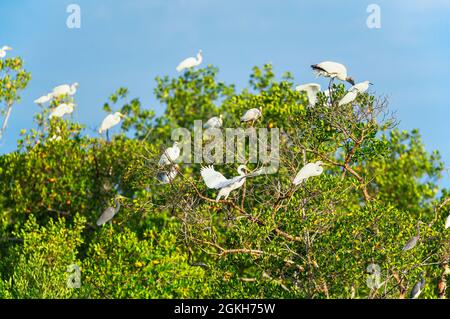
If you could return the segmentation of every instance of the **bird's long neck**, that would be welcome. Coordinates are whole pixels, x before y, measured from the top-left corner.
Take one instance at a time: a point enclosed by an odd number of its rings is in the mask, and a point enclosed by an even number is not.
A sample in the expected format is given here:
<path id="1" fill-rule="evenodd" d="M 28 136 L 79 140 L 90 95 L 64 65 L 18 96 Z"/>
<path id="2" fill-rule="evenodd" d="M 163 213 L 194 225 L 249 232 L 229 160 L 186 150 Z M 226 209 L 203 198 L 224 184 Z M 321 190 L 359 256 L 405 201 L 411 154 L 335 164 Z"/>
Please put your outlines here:
<path id="1" fill-rule="evenodd" d="M 239 167 L 238 170 L 238 174 L 241 176 L 245 176 L 246 174 L 243 167 Z"/>
<path id="2" fill-rule="evenodd" d="M 201 52 L 200 54 L 199 52 L 197 55 L 197 64 L 203 63 L 202 62 L 202 58 L 203 60 L 202 56 Z"/>

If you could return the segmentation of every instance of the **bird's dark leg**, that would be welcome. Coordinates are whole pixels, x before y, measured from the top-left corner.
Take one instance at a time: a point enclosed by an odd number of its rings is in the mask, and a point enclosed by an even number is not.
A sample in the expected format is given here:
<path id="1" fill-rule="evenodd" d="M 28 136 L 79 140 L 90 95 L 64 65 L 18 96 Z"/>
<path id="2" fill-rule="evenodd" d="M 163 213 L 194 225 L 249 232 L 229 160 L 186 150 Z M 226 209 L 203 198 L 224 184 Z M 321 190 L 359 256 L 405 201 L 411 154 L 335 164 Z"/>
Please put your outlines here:
<path id="1" fill-rule="evenodd" d="M 108 143 L 109 141 L 109 130 L 110 129 L 106 130 L 106 139 Z"/>

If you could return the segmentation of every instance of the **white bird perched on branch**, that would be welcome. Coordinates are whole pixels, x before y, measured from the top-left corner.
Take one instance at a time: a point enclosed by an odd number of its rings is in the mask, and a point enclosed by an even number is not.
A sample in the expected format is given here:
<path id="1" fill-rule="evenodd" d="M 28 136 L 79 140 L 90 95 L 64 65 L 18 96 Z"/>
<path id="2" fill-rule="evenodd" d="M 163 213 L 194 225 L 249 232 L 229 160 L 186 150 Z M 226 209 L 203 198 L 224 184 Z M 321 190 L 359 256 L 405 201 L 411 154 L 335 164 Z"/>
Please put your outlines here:
<path id="1" fill-rule="evenodd" d="M 74 110 L 74 104 L 72 103 L 62 103 L 50 112 L 49 118 L 57 117 L 61 118 L 65 115 L 67 114 L 71 114 Z"/>
<path id="2" fill-rule="evenodd" d="M 119 112 L 114 112 L 116 113 L 107 115 L 103 121 L 99 130 L 100 135 L 101 134 L 105 131 L 107 131 L 116 125 L 120 123 L 121 119 L 121 118 L 125 118 L 125 116 Z"/>
<path id="3" fill-rule="evenodd" d="M 162 166 L 174 164 L 177 159 L 179 158 L 181 150 L 180 150 L 178 142 L 175 142 L 172 147 L 170 147 L 165 150 L 158 163 L 159 166 Z"/>
<path id="4" fill-rule="evenodd" d="M 311 65 L 311 67 L 316 73 L 319 76 L 329 77 L 333 79 L 333 78 L 337 78 L 342 81 L 346 81 L 353 85 L 355 85 L 355 83 L 353 79 L 347 75 L 347 71 L 346 67 L 342 64 L 335 62 L 327 61 L 317 64 Z"/>
<path id="5" fill-rule="evenodd" d="M 7 53 L 6 51 L 11 51 L 12 49 L 11 47 L 7 46 L 2 46 L 4 47 L 0 48 L 0 58 L 5 58 Z"/>
<path id="6" fill-rule="evenodd" d="M 97 226 L 101 226 L 112 220 L 115 215 L 119 212 L 121 205 L 118 199 L 123 197 L 119 195 L 115 198 L 114 199 L 115 207 L 109 207 L 106 209 L 104 211 L 96 222 Z"/>
<path id="7" fill-rule="evenodd" d="M 262 116 L 262 107 L 258 108 L 253 108 L 246 111 L 244 115 L 240 118 L 241 123 L 243 122 L 247 122 L 252 121 L 253 123 L 259 118 Z"/>
<path id="8" fill-rule="evenodd" d="M 237 170 L 239 176 L 229 179 L 225 178 L 221 173 L 215 170 L 213 166 L 205 167 L 201 168 L 201 175 L 207 187 L 211 189 L 215 189 L 220 190 L 216 198 L 216 201 L 219 201 L 223 196 L 225 200 L 229 197 L 230 192 L 239 188 L 245 183 L 247 175 L 246 175 L 245 171 L 248 171 L 248 168 L 244 165 L 240 165 Z"/>
<path id="9" fill-rule="evenodd" d="M 369 81 L 365 81 L 357 84 L 356 84 L 350 88 L 346 95 L 340 100 L 339 105 L 340 106 L 353 102 L 356 99 L 357 95 L 366 92 L 371 84 Z"/>
<path id="10" fill-rule="evenodd" d="M 205 123 L 203 127 L 206 129 L 213 128 L 221 128 L 223 124 L 223 115 L 221 115 L 217 117 L 217 116 L 211 118 Z"/>
<path id="11" fill-rule="evenodd" d="M 175 178 L 178 174 L 178 165 L 175 165 L 171 167 L 169 172 L 163 171 L 158 172 L 157 175 L 157 180 L 162 184 L 167 184 L 172 183 Z"/>
<path id="12" fill-rule="evenodd" d="M 66 84 L 60 85 L 54 88 L 52 93 L 53 97 L 57 97 L 65 95 L 73 96 L 76 92 L 79 85 L 77 82 L 76 82 L 71 85 Z"/>
<path id="13" fill-rule="evenodd" d="M 450 228 L 450 215 L 449 215 L 446 220 L 445 227 L 445 229 Z"/>
<path id="14" fill-rule="evenodd" d="M 317 98 L 317 93 L 320 92 L 321 88 L 320 84 L 314 83 L 306 83 L 308 84 L 300 85 L 296 86 L 295 90 L 301 92 L 306 92 L 308 99 L 310 105 L 313 106 L 316 104 Z"/>
<path id="15" fill-rule="evenodd" d="M 322 165 L 325 164 L 321 161 L 318 161 L 314 163 L 309 163 L 304 166 L 297 174 L 294 179 L 293 182 L 294 185 L 298 185 L 300 184 L 307 179 L 314 176 L 318 176 L 322 174 L 323 170 L 323 169 Z"/>
<path id="16" fill-rule="evenodd" d="M 34 101 L 35 104 L 42 105 L 49 102 L 53 99 L 53 95 L 54 94 L 50 93 L 49 94 L 42 96 L 35 100 Z"/>
<path id="17" fill-rule="evenodd" d="M 177 66 L 176 70 L 179 72 L 183 71 L 184 69 L 188 69 L 199 65 L 203 62 L 202 50 L 199 50 L 196 57 L 190 57 L 184 60 Z"/>

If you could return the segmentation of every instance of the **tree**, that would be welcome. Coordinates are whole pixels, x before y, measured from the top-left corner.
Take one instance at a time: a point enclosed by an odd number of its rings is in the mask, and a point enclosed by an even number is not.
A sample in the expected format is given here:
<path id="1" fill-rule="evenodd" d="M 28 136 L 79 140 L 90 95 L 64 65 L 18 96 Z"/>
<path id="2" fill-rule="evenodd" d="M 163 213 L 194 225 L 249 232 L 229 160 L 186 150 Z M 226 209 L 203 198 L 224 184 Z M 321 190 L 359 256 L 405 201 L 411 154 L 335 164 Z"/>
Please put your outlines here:
<path id="1" fill-rule="evenodd" d="M 0 157 L 0 206 L 3 212 L 0 222 L 0 295 L 6 297 L 168 298 L 174 297 L 286 298 L 404 298 L 422 273 L 426 274 L 426 286 L 422 296 L 432 298 L 449 296 L 445 284 L 450 247 L 450 238 L 443 226 L 448 210 L 448 192 L 436 185 L 444 168 L 438 152 L 427 153 L 417 131 L 401 132 L 395 129 L 396 121 L 389 112 L 387 101 L 368 94 L 360 94 L 353 105 L 338 106 L 338 102 L 346 92 L 344 84 L 330 83 L 333 92 L 330 99 L 320 92 L 315 107 L 309 107 L 305 93 L 295 91 L 293 77 L 287 72 L 278 81 L 271 65 L 253 68 L 249 87 L 237 93 L 235 86 L 216 81 L 218 69 L 211 67 L 187 71 L 177 78 L 157 78 L 155 95 L 167 111 L 158 118 L 151 109 L 143 107 L 138 99 L 128 100 L 128 91 L 124 87 L 115 92 L 104 106 L 105 111 L 119 110 L 128 117 L 121 124 L 121 132 L 108 141 L 86 135 L 81 124 L 59 119 L 47 120 L 45 108 L 36 117 L 38 129 L 23 132 L 17 151 Z M 278 171 L 249 178 L 241 189 L 233 192 L 227 200 L 215 201 L 215 191 L 207 190 L 200 176 L 201 163 L 179 163 L 179 174 L 172 183 L 163 185 L 156 180 L 157 173 L 166 169 L 157 164 L 166 145 L 172 145 L 171 134 L 176 127 L 192 130 L 194 121 L 224 114 L 224 127 L 247 127 L 238 120 L 244 111 L 254 107 L 263 107 L 263 117 L 254 124 L 258 128 L 281 128 L 280 161 Z M 295 187 L 292 178 L 304 164 L 319 160 L 323 161 L 325 172 Z M 100 228 L 95 225 L 96 219 L 118 193 L 124 196 L 121 209 L 111 222 Z M 63 279 L 69 264 L 77 264 L 81 270 L 81 289 L 68 289 Z M 421 231 L 418 245 L 410 251 L 402 251 L 404 243 L 417 234 L 418 225 Z M 226 176 L 234 176 L 237 163 L 215 165 Z M 246 164 L 255 171 L 268 164 L 260 162 Z M 54 270 L 58 274 L 51 280 L 46 279 Z M 246 155 L 251 151 L 247 144 Z"/>

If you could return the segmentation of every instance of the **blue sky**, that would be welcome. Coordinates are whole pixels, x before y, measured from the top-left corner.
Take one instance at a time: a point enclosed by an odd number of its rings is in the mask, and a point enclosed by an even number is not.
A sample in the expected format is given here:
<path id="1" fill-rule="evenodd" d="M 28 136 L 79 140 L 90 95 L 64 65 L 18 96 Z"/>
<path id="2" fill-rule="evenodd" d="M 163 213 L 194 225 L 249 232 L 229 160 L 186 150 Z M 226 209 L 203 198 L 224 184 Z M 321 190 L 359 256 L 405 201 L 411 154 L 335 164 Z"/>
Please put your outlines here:
<path id="1" fill-rule="evenodd" d="M 369 80 L 375 84 L 372 89 L 378 94 L 389 97 L 391 109 L 395 111 L 402 129 L 419 128 L 428 150 L 439 149 L 446 163 L 450 167 L 450 149 L 447 141 L 450 136 L 450 103 L 447 92 L 450 88 L 450 0 L 380 0 L 313 1 L 237 0 L 69 0 L 0 0 L 0 45 L 8 44 L 14 48 L 13 54 L 23 56 L 28 70 L 32 72 L 32 80 L 20 104 L 14 108 L 7 132 L 0 144 L 0 152 L 8 152 L 15 149 L 20 129 L 33 127 L 32 116 L 39 109 L 32 101 L 62 83 L 80 82 L 75 119 L 86 124 L 91 129 L 97 128 L 105 115 L 101 108 L 109 94 L 121 86 L 129 87 L 131 97 L 140 97 L 144 105 L 155 109 L 159 115 L 162 110 L 153 97 L 154 77 L 158 75 L 176 76 L 175 66 L 184 58 L 193 55 L 201 48 L 204 54 L 204 62 L 220 67 L 220 79 L 242 87 L 246 85 L 252 66 L 272 62 L 276 72 L 292 71 L 298 83 L 317 81 L 308 66 L 324 60 L 334 60 L 346 64 L 351 75 L 357 80 Z M 81 29 L 68 29 L 66 8 L 71 2 L 81 6 Z M 381 9 L 381 29 L 369 29 L 366 25 L 368 4 L 378 4 Z M 444 181 L 443 185 L 450 186 L 450 182 Z"/>

